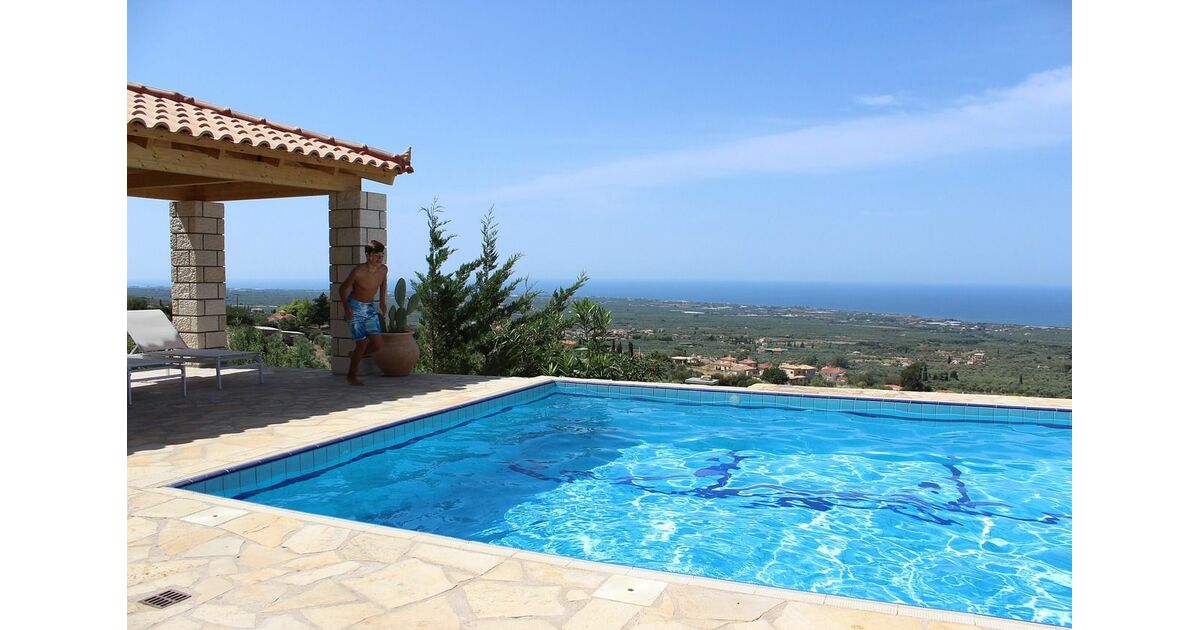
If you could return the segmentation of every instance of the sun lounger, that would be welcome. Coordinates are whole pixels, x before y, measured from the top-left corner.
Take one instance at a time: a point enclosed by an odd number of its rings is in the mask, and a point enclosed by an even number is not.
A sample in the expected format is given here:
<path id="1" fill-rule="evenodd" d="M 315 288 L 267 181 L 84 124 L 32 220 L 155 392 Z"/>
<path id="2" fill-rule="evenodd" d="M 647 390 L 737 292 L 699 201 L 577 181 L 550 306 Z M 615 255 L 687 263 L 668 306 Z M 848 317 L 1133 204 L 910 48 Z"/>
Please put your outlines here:
<path id="1" fill-rule="evenodd" d="M 127 311 L 127 331 L 136 346 L 135 350 L 141 357 L 167 359 L 215 367 L 218 390 L 222 388 L 221 373 L 222 367 L 228 367 L 232 362 L 251 361 L 257 363 L 260 385 L 263 381 L 263 357 L 261 352 L 238 351 L 223 349 L 190 349 L 180 336 L 174 326 L 162 311 L 156 309 L 146 310 Z"/>
<path id="2" fill-rule="evenodd" d="M 149 380 L 159 380 L 165 378 L 174 378 L 175 375 L 170 374 L 170 370 L 175 369 L 179 370 L 179 377 L 183 396 L 187 397 L 186 380 L 186 365 L 182 362 L 169 359 L 153 358 L 147 358 L 139 356 L 128 356 L 127 361 L 127 404 L 132 404 L 132 382 L 136 380 L 140 381 Z M 168 373 L 164 376 L 158 375 L 134 379 L 133 375 L 135 371 L 144 371 L 153 369 L 166 369 Z"/>

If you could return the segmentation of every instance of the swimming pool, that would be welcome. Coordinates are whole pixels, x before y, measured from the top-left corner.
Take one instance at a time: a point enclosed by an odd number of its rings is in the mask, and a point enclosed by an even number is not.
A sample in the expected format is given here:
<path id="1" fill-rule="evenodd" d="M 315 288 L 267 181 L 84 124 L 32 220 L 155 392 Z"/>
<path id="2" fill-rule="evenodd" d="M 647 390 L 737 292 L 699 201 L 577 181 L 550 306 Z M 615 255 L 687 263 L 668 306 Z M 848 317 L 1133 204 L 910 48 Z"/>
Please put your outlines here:
<path id="1" fill-rule="evenodd" d="M 592 384 L 558 381 L 176 484 L 191 490 L 280 507 L 584 559 L 780 587 L 1064 625 L 1071 623 L 1071 411 L 788 395 L 756 392 Z"/>

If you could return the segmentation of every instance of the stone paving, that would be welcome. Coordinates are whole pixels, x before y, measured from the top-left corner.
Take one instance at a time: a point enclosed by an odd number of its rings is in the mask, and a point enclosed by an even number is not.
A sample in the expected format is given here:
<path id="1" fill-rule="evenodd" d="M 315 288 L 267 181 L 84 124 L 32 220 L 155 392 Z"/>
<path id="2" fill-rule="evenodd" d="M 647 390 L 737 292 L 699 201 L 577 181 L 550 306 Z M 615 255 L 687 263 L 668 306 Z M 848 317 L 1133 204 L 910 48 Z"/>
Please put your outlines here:
<path id="1" fill-rule="evenodd" d="M 262 386 L 252 371 L 224 375 L 224 391 L 217 391 L 210 370 L 189 370 L 188 397 L 183 400 L 174 381 L 135 384 L 127 431 L 128 529 L 128 625 L 132 628 L 192 629 L 207 628 L 357 628 L 469 628 L 482 630 L 723 628 L 745 630 L 854 629 L 963 630 L 967 628 L 1048 628 L 1041 625 L 607 565 L 272 508 L 164 487 L 174 481 L 366 428 L 521 387 L 541 379 L 419 375 L 396 379 L 369 378 L 365 387 L 351 388 L 325 370 L 268 369 Z M 138 601 L 172 587 L 192 597 L 162 610 Z"/>

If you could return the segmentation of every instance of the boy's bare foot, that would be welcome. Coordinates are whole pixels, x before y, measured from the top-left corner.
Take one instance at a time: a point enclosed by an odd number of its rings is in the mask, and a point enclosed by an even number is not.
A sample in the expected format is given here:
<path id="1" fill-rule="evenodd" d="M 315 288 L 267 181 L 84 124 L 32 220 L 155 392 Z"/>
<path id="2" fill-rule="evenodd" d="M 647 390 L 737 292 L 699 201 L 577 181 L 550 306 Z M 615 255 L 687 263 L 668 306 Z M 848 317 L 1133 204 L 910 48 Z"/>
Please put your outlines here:
<path id="1" fill-rule="evenodd" d="M 353 386 L 363 386 L 364 384 L 356 377 L 351 376 L 346 379 L 349 384 Z"/>

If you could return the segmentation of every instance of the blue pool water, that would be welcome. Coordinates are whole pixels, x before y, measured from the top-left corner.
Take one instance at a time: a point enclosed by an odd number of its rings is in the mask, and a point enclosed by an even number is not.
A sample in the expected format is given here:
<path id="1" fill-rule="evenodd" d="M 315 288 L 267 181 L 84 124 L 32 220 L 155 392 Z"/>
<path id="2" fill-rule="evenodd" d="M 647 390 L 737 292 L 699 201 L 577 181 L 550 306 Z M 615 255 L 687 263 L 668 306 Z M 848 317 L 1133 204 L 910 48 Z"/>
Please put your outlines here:
<path id="1" fill-rule="evenodd" d="M 1064 625 L 1071 624 L 1071 413 L 767 395 L 556 384 L 402 425 L 226 474 L 197 480 L 184 487 L 280 507 L 584 559 L 810 591 Z"/>

